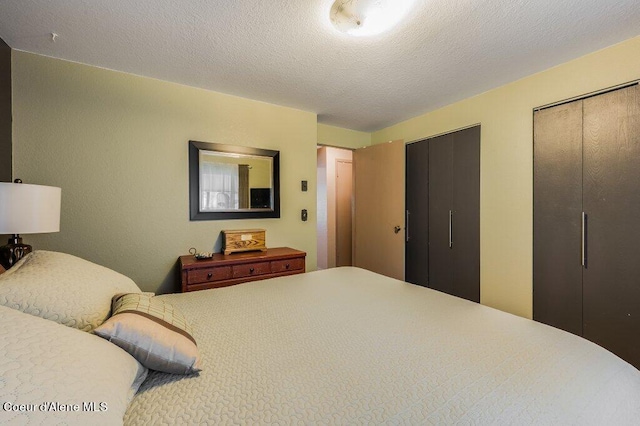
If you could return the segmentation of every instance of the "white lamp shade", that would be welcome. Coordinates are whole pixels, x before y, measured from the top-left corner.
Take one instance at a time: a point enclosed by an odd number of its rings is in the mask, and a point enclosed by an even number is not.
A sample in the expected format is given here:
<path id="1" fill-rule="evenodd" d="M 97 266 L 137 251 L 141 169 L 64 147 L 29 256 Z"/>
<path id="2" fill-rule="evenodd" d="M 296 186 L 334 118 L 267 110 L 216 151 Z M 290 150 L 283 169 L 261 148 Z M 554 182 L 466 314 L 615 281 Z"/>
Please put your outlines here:
<path id="1" fill-rule="evenodd" d="M 61 189 L 56 187 L 18 183 L 0 183 L 0 234 L 24 234 L 60 232 Z"/>

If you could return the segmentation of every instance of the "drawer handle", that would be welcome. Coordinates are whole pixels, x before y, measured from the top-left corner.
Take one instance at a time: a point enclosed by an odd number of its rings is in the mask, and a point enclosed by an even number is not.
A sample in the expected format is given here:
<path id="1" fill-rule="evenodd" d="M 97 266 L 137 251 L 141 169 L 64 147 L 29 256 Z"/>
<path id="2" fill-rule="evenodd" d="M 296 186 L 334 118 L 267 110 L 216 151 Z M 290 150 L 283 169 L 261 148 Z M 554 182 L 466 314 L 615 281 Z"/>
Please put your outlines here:
<path id="1" fill-rule="evenodd" d="M 254 273 L 254 268 L 250 268 L 249 272 L 252 273 Z"/>
<path id="2" fill-rule="evenodd" d="M 285 265 L 286 269 L 289 269 L 290 268 L 290 264 L 288 263 Z"/>
<path id="3" fill-rule="evenodd" d="M 207 279 L 211 279 L 212 277 L 212 273 L 208 273 L 207 275 Z"/>

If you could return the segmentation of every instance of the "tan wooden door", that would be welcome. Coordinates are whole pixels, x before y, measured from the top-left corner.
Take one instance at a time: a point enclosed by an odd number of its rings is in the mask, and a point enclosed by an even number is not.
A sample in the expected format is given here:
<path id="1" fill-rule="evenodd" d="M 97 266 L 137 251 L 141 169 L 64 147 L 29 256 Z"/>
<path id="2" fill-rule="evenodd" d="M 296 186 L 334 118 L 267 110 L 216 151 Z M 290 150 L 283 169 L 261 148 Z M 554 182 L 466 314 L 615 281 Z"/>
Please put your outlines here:
<path id="1" fill-rule="evenodd" d="M 352 184 L 353 178 L 352 165 L 352 161 L 337 160 L 336 163 L 336 266 L 352 266 L 352 212 L 353 208 L 352 203 Z"/>
<path id="2" fill-rule="evenodd" d="M 355 150 L 353 155 L 355 208 L 354 215 L 354 265 L 366 269 L 397 279 L 404 279 L 404 256 L 405 168 L 405 145 L 403 139 Z"/>

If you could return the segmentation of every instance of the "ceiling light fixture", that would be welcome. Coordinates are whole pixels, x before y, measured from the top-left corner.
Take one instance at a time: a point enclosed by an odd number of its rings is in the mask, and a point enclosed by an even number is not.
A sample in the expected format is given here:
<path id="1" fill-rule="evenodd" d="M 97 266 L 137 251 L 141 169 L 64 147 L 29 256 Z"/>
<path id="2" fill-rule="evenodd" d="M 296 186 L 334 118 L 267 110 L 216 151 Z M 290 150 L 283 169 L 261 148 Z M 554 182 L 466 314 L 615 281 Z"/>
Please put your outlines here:
<path id="1" fill-rule="evenodd" d="M 414 0 L 336 0 L 330 10 L 330 19 L 333 25 L 338 31 L 355 36 L 370 36 L 379 34 L 390 29 L 398 23 L 407 13 Z"/>

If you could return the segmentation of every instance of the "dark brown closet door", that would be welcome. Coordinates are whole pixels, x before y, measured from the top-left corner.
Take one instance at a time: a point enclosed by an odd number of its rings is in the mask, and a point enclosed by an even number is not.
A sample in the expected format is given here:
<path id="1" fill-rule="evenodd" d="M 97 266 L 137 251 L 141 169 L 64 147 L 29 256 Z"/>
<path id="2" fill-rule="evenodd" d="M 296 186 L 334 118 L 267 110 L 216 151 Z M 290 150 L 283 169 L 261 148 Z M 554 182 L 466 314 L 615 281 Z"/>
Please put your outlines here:
<path id="1" fill-rule="evenodd" d="M 480 126 L 455 132 L 452 136 L 453 148 L 453 169 L 451 233 L 453 262 L 452 279 L 453 294 L 475 302 L 480 302 L 480 161 Z"/>
<path id="2" fill-rule="evenodd" d="M 450 294 L 454 294 L 452 279 L 453 257 L 450 242 L 449 228 L 450 212 L 452 212 L 453 172 L 453 149 L 452 134 L 447 134 L 429 140 L 429 255 L 429 287 Z"/>
<path id="3" fill-rule="evenodd" d="M 534 319 L 582 336 L 582 276 L 581 253 L 582 193 L 582 100 L 534 112 L 534 169 L 533 286 L 533 303 Z"/>
<path id="4" fill-rule="evenodd" d="M 12 103 L 11 64 L 11 48 L 0 38 L 0 182 L 12 182 Z"/>
<path id="5" fill-rule="evenodd" d="M 406 210 L 405 237 L 406 242 L 405 251 L 405 281 L 412 283 L 427 286 L 429 282 L 429 142 L 426 140 L 406 145 Z"/>
<path id="6" fill-rule="evenodd" d="M 608 349 L 634 365 L 640 368 L 640 92 L 637 85 L 584 100 L 584 210 L 587 215 L 587 259 L 583 282 L 584 300 L 584 336 Z"/>

